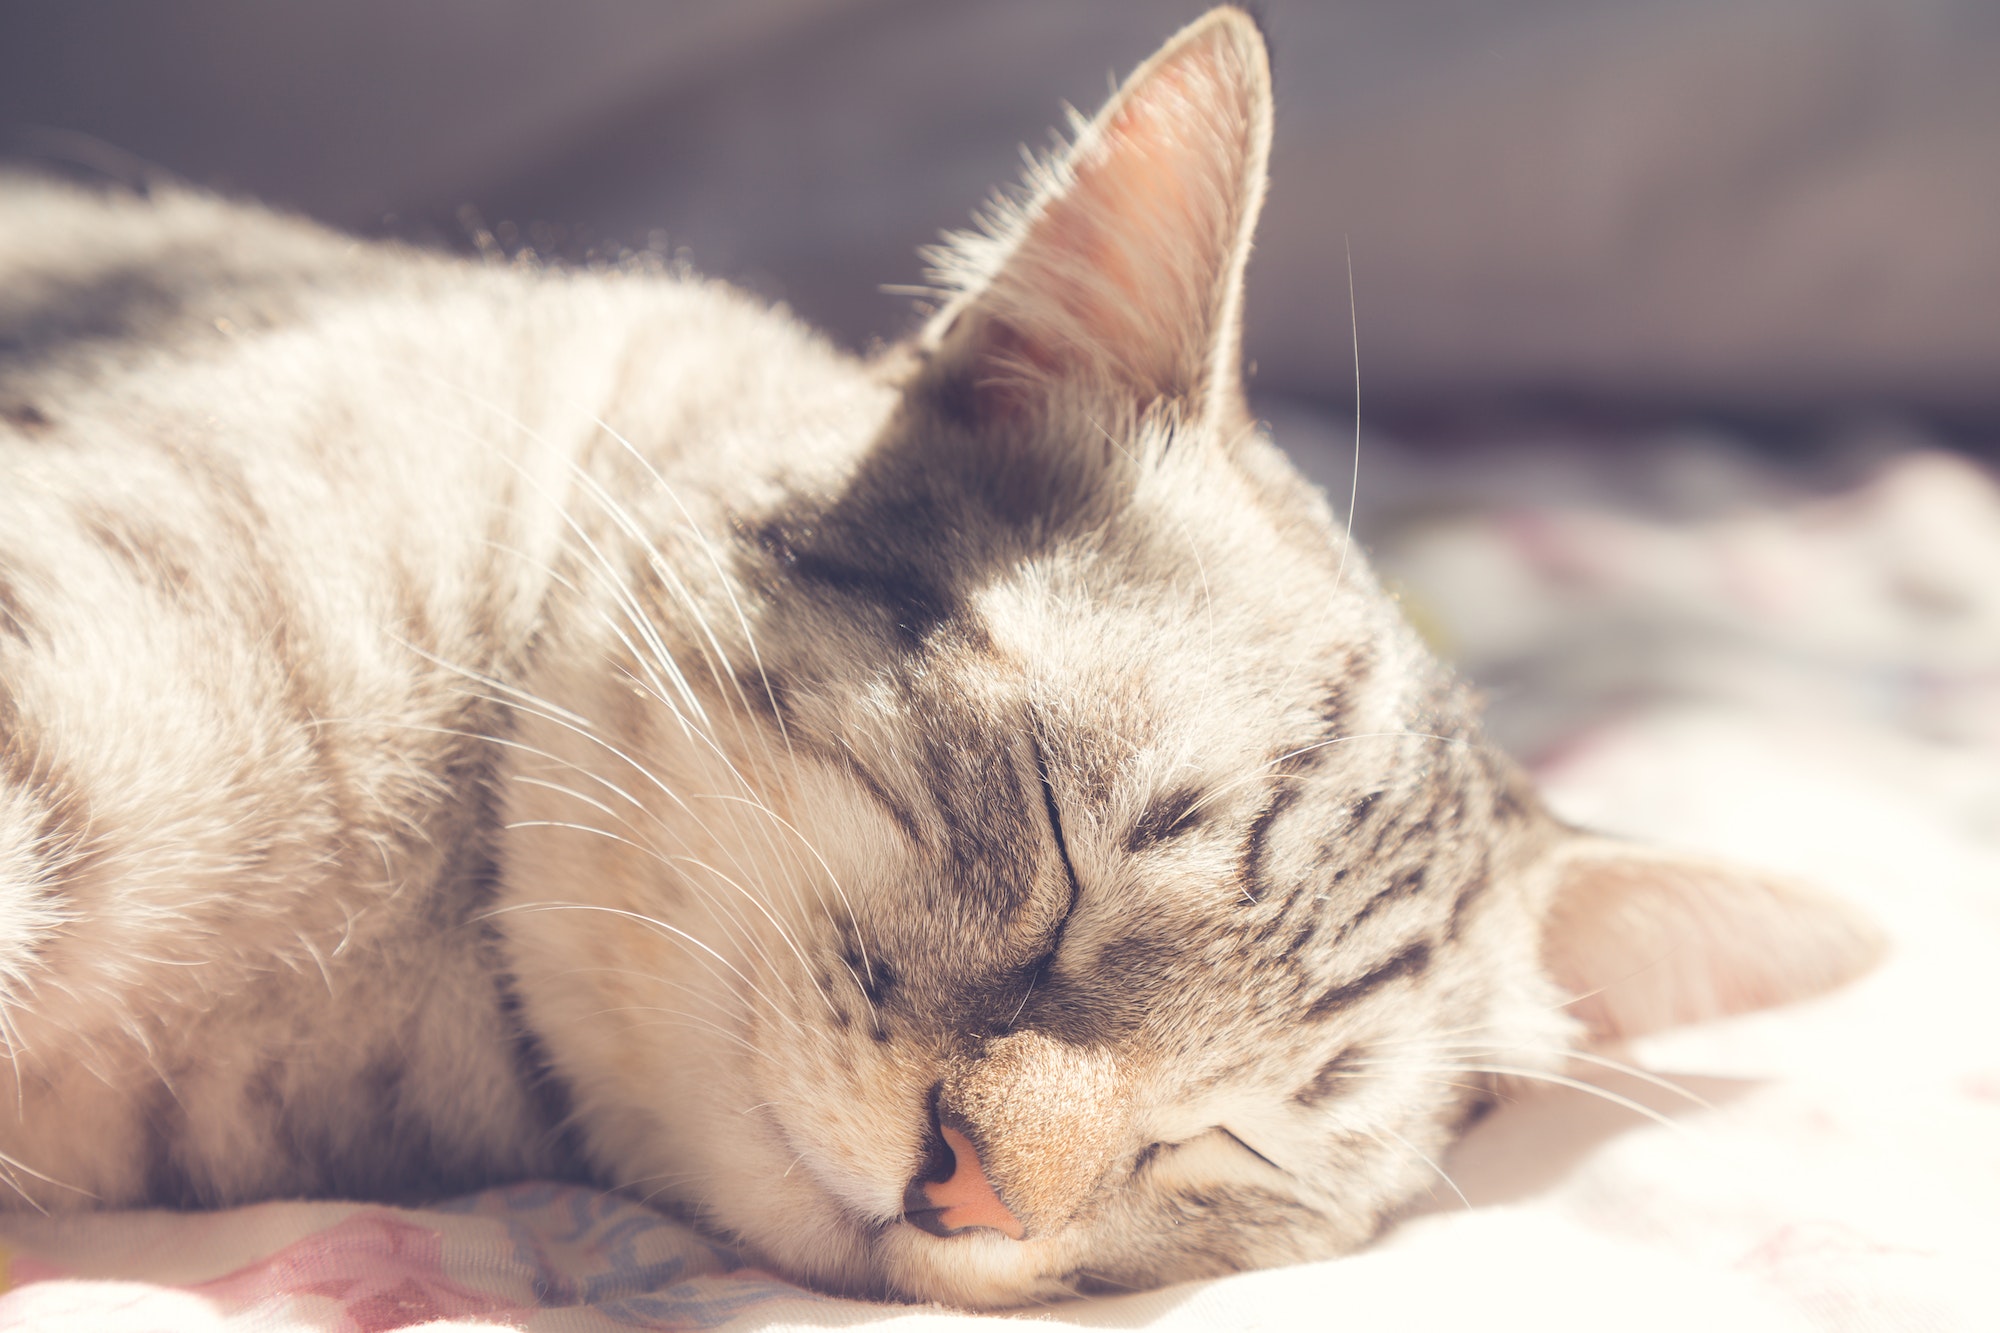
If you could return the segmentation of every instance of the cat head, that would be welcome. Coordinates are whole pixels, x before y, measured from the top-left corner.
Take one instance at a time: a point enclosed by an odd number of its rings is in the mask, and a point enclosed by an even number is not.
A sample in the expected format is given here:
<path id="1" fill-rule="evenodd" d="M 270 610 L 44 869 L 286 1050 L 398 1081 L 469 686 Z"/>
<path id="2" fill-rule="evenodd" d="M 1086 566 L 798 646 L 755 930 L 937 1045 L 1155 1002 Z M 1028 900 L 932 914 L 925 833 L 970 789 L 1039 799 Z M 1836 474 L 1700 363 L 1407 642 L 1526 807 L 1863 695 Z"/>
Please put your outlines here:
<path id="1" fill-rule="evenodd" d="M 1239 304 L 1271 135 L 1264 43 L 1244 13 L 1221 8 L 1172 39 L 979 236 L 943 256 L 953 293 L 917 338 L 871 370 L 865 409 L 827 411 L 866 429 L 742 504 L 700 559 L 653 561 L 645 630 L 621 636 L 632 660 L 591 725 L 550 718 L 528 740 L 558 759 L 515 803 L 538 840 L 509 850 L 528 899 L 560 883 L 591 911 L 514 916 L 512 947 L 531 1015 L 572 1089 L 590 1154 L 614 1181 L 690 1210 L 788 1274 L 838 1290 L 990 1307 L 1335 1254 L 1363 1242 L 1436 1177 L 1435 1162 L 1498 1070 L 1551 1070 L 1579 1036 L 1627 1034 L 1803 995 L 1845 978 L 1869 957 L 1872 936 L 1838 908 L 1770 878 L 1584 836 L 1552 818 L 1518 769 L 1482 741 L 1466 693 L 1432 660 L 1331 516 L 1250 419 L 1239 373 Z M 552 823 L 609 835 L 561 840 Z"/>

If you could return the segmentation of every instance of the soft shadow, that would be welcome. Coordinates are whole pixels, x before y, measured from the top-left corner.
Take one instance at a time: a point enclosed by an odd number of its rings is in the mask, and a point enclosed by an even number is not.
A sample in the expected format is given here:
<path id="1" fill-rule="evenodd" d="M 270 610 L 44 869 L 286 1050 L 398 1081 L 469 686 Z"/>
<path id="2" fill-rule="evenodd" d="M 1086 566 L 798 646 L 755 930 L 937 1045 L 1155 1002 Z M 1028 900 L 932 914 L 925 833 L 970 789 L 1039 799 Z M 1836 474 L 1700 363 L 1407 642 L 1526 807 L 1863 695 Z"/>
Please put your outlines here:
<path id="1" fill-rule="evenodd" d="M 1527 1199 L 1555 1185 L 1595 1149 L 1625 1132 L 1658 1124 L 1647 1114 L 1586 1090 L 1543 1084 L 1513 1091 L 1459 1141 L 1442 1163 L 1457 1191 L 1440 1180 L 1429 1199 L 1416 1205 L 1406 1217 L 1507 1204 Z M 1762 1080 L 1683 1074 L 1653 1075 L 1684 1090 L 1687 1096 L 1627 1074 L 1594 1067 L 1572 1068 L 1569 1075 L 1675 1123 L 1696 1124 L 1709 1113 L 1700 1103 L 1716 1108 L 1727 1106 L 1762 1085 Z"/>

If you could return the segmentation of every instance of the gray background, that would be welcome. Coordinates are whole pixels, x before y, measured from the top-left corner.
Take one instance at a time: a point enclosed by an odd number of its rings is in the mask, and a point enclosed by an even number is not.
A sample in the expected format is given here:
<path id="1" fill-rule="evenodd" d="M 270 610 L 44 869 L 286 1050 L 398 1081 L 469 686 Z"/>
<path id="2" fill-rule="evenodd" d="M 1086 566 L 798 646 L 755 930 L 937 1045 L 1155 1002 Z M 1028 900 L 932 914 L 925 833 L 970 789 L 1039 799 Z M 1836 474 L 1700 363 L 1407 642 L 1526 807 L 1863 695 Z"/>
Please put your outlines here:
<path id="1" fill-rule="evenodd" d="M 2000 417 L 2000 0 L 1274 0 L 1263 7 L 1276 53 L 1280 114 L 1274 189 L 1252 274 L 1250 346 L 1260 390 L 1340 403 L 1352 392 L 1344 245 L 1354 254 L 1365 392 L 1374 409 L 1411 418 L 1521 404 L 1780 417 L 1888 409 L 1972 422 Z M 466 246 L 475 226 L 564 255 L 656 242 L 795 307 L 855 346 L 908 328 L 908 303 L 880 287 L 922 279 L 915 250 L 1015 173 L 1020 144 L 1044 145 L 1065 100 L 1089 109 L 1201 0 L 623 0 L 346 0 L 340 2 L 0 3 L 0 127 L 17 148 L 127 175 L 134 159 L 354 227 Z"/>

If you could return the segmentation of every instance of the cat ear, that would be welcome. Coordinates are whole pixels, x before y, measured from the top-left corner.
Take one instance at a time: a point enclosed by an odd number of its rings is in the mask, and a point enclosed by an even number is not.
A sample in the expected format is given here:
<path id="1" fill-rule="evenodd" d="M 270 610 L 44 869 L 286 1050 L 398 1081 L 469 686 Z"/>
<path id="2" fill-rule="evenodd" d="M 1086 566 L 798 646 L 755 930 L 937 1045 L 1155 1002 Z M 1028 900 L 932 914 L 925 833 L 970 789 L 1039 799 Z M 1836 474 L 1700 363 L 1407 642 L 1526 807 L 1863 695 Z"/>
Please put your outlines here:
<path id="1" fill-rule="evenodd" d="M 970 393 L 972 409 L 988 417 L 1040 411 L 1065 390 L 1113 394 L 1140 410 L 1161 399 L 1177 400 L 1198 412 L 1240 400 L 1239 333 L 1242 276 L 1264 191 L 1272 118 L 1267 55 L 1257 26 L 1242 10 L 1221 7 L 1183 30 L 1132 76 L 1060 159 L 1034 170 L 1029 200 L 993 223 L 990 236 L 959 237 L 935 255 L 940 279 L 961 291 L 931 322 L 923 338 L 947 386 Z"/>
<path id="2" fill-rule="evenodd" d="M 1559 852 L 1554 895 L 1544 921 L 1543 958 L 1551 977 L 1575 998 L 1568 1008 L 1600 1038 L 1627 1037 L 1802 999 L 1836 987 L 1868 970 L 1885 952 L 1880 931 L 1859 910 L 1816 890 L 1776 875 L 1596 837 L 1579 836 Z"/>

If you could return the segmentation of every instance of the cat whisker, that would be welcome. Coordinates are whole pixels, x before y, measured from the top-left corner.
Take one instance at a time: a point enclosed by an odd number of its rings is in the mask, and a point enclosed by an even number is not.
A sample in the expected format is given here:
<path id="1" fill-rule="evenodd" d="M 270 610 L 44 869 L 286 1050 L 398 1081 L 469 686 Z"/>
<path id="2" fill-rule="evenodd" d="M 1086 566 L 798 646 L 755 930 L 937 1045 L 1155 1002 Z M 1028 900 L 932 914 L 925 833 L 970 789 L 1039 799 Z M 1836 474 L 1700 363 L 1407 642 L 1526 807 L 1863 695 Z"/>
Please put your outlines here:
<path id="1" fill-rule="evenodd" d="M 407 730 L 431 732 L 487 742 L 510 749 L 514 749 L 577 773 L 596 782 L 637 809 L 650 814 L 645 805 L 625 789 L 594 771 L 547 751 L 509 737 L 457 729 L 425 726 L 418 724 L 403 724 Z M 531 782 L 535 780 L 521 774 L 512 780 L 519 782 Z M 569 794 L 585 799 L 571 789 L 559 788 Z"/>
<path id="2" fill-rule="evenodd" d="M 675 859 L 697 867 L 739 889 L 764 915 L 799 962 L 802 969 L 827 1006 L 830 1014 L 838 1014 L 838 1008 L 816 978 L 811 964 L 789 930 L 751 893 L 731 877 L 693 857 L 676 857 Z"/>
<path id="3" fill-rule="evenodd" d="M 1385 1135 L 1435 1173 L 1457 1197 L 1467 1211 L 1473 1211 L 1473 1205 L 1458 1184 L 1439 1163 L 1424 1153 L 1402 1135 L 1386 1126 L 1379 1126 L 1372 1130 L 1360 1131 L 1371 1137 Z"/>
<path id="4" fill-rule="evenodd" d="M 504 742 L 541 756 L 602 783 L 648 817 L 659 830 L 673 837 L 683 847 L 688 845 L 679 832 L 630 794 L 593 771 L 518 742 Z M 761 957 L 767 968 L 773 963 L 747 916 L 737 910 L 726 900 L 719 898 L 698 882 L 686 880 L 726 921 L 741 928 L 747 934 L 751 946 Z M 718 839 L 691 805 L 642 766 L 634 763 L 641 773 L 686 812 L 703 832 L 708 833 L 712 842 L 727 849 L 738 845 L 737 839 Z M 565 792 L 609 815 L 637 835 L 639 831 L 633 824 L 601 803 L 561 785 L 537 779 L 525 774 L 515 774 L 513 780 Z M 761 899 L 733 877 L 719 876 L 769 919 L 795 954 L 799 952 L 797 945 L 783 926 L 773 918 Z M 595 832 L 627 843 L 668 865 L 675 863 L 657 849 L 614 835 L 603 829 L 560 821 L 546 821 L 588 832 Z M 731 859 L 740 871 L 749 872 L 742 860 L 732 854 Z M 602 740 L 590 732 L 576 731 L 582 736 L 602 744 Z M 530 711 L 522 705 L 502 700 L 496 702 Z M 556 724 L 575 730 L 574 726 L 557 718 Z M 774 976 L 781 975 L 778 969 L 772 968 Z M 520 821 L 526 825 L 538 821 Z M 705 864 L 693 862 L 709 870 Z"/>
<path id="5" fill-rule="evenodd" d="M 568 709 L 499 678 L 437 655 L 419 645 L 392 634 L 388 639 L 400 647 L 439 668 L 472 681 L 484 687 L 518 699 L 586 730 L 595 726 L 590 720 Z M 488 695 L 470 695 L 469 697 L 499 704 L 507 702 Z M 323 726 L 337 719 L 315 719 L 315 725 Z"/>
<path id="6" fill-rule="evenodd" d="M 736 890 L 759 911 L 798 961 L 808 977 L 812 975 L 811 965 L 789 930 L 769 911 L 760 898 L 732 877 L 694 856 L 663 853 L 624 836 L 590 825 L 558 820 L 525 820 L 508 823 L 505 828 L 555 827 L 599 836 L 630 847 L 672 869 L 691 866 L 702 871 Z M 774 975 L 778 971 L 753 930 L 749 941 L 765 965 Z M 830 1013 L 837 1013 L 837 1008 L 815 979 L 813 983 L 828 1007 Z"/>
<path id="7" fill-rule="evenodd" d="M 1676 1081 L 1656 1074 L 1625 1062 L 1602 1056 L 1592 1052 L 1568 1051 L 1568 1058 L 1599 1066 L 1639 1080 L 1681 1097 L 1704 1110 L 1713 1112 L 1719 1110 L 1714 1104 Z"/>
<path id="8" fill-rule="evenodd" d="M 628 828 L 633 828 L 630 822 L 607 805 L 571 787 L 527 774 L 511 775 L 510 780 L 520 785 L 537 787 L 578 801 L 616 820 Z"/>
<path id="9" fill-rule="evenodd" d="M 523 774 L 515 774 L 512 780 L 522 785 L 533 786 L 568 796 L 597 810 L 615 820 L 636 837 L 645 836 L 631 821 L 602 803 L 567 786 Z M 709 893 L 701 885 L 689 883 L 691 887 L 732 924 L 748 928 L 751 922 L 729 902 Z M 640 806 L 641 811 L 650 817 L 660 830 L 674 836 L 685 846 L 685 839 L 679 839 L 676 831 L 653 812 Z M 671 863 L 671 857 L 655 848 L 640 847 L 664 861 Z M 578 828 L 583 826 L 546 821 L 557 826 Z M 513 827 L 533 826 L 534 821 L 523 821 Z M 753 930 L 750 937 L 753 947 L 757 943 Z M 768 967 L 771 961 L 767 954 L 763 960 Z M 598 829 L 593 831 L 609 834 L 607 830 Z"/>
<path id="10" fill-rule="evenodd" d="M 746 779 L 741 770 L 709 735 L 702 733 L 689 733 L 690 737 L 706 747 L 722 765 L 743 792 L 747 793 L 751 802 L 767 810 L 769 806 L 758 794 L 756 786 Z M 790 860 L 793 870 L 798 870 L 796 856 L 788 858 L 777 842 L 772 838 L 768 826 L 759 829 L 766 847 L 777 861 L 783 862 Z M 672 704 L 656 692 L 635 679 L 634 684 L 671 709 Z M 744 828 L 739 820 L 733 820 L 734 830 L 740 837 Z M 823 912 L 827 908 L 822 898 L 818 905 Z M 796 898 L 798 892 L 794 882 L 791 886 Z"/>
<path id="11" fill-rule="evenodd" d="M 0 1153 L 0 1172 L 5 1174 L 5 1183 L 41 1215 L 48 1216 L 48 1209 L 19 1183 L 16 1173 L 99 1203 L 103 1202 L 100 1196 L 86 1188 L 63 1181 L 33 1168 L 9 1154 Z"/>
<path id="12" fill-rule="evenodd" d="M 714 840 L 714 832 L 685 799 L 644 764 L 591 729 L 579 727 L 561 718 L 543 713 L 528 704 L 501 699 L 491 701 L 546 721 L 598 746 L 625 764 L 672 802 Z M 740 860 L 736 860 L 737 868 L 747 873 L 748 869 Z M 732 846 L 731 840 L 715 839 L 720 845 Z"/>
<path id="13" fill-rule="evenodd" d="M 681 603 L 698 633 L 697 645 L 719 697 L 726 704 L 732 688 L 743 707 L 730 710 L 740 743 L 748 741 L 742 731 L 742 717 L 749 703 L 702 609 L 677 572 L 628 512 L 591 476 L 578 467 L 577 480 L 619 528 L 643 549 L 647 568 Z M 657 629 L 643 616 L 634 594 L 627 612 L 663 665 L 671 666 L 674 660 Z M 599 422 L 599 427 L 616 436 Z"/>
<path id="14" fill-rule="evenodd" d="M 773 717 L 796 768 L 796 755 L 792 751 L 791 740 L 750 624 L 735 590 L 734 582 L 723 569 L 714 543 L 695 520 L 680 497 L 651 462 L 624 436 L 594 415 L 592 420 L 622 446 L 649 474 L 658 488 L 674 503 L 690 531 L 701 546 L 727 597 L 755 666 Z"/>
<path id="15" fill-rule="evenodd" d="M 627 1179 L 614 1183 L 611 1188 L 614 1193 L 628 1194 L 638 1186 L 658 1181 L 664 1183 L 640 1197 L 638 1201 L 643 1205 L 649 1205 L 654 1198 L 681 1183 L 698 1178 L 698 1173 L 680 1172 L 662 1172 Z"/>
<path id="16" fill-rule="evenodd" d="M 816 861 L 848 911 L 848 921 L 856 927 L 856 942 L 862 956 L 863 970 L 867 972 L 869 985 L 861 985 L 861 977 L 843 958 L 843 964 L 861 987 L 861 994 L 873 1013 L 873 1001 L 867 999 L 867 992 L 875 977 L 859 927 L 858 920 L 836 875 L 815 844 L 790 821 L 760 800 L 718 792 L 701 799 L 744 802 L 773 821 L 796 838 L 800 846 Z"/>
<path id="17" fill-rule="evenodd" d="M 1358 503 L 1358 481 L 1362 439 L 1361 388 L 1358 330 L 1358 309 L 1355 298 L 1351 244 L 1343 235 L 1343 244 L 1350 304 L 1350 327 L 1353 356 L 1353 378 L 1355 403 L 1354 424 L 1353 466 L 1341 555 L 1333 590 L 1337 596 L 1343 584 L 1344 572 L 1353 548 L 1353 526 Z"/>
<path id="18" fill-rule="evenodd" d="M 688 682 L 651 628 L 631 591 L 619 576 L 618 569 L 578 520 L 521 463 L 454 420 L 441 420 L 442 426 L 487 447 L 497 459 L 537 493 L 595 562 L 614 605 L 630 620 L 642 638 L 652 638 L 649 648 L 657 649 L 659 662 L 673 679 L 683 704 L 707 726 L 706 715 Z M 575 477 L 583 475 L 573 458 L 549 445 L 546 438 L 501 406 L 436 376 L 430 380 L 465 396 L 502 419 L 563 464 Z M 607 614 L 603 620 L 643 665 L 651 655 L 641 652 Z"/>
<path id="19" fill-rule="evenodd" d="M 1457 1064 L 1449 1067 L 1462 1072 L 1484 1073 L 1559 1086 L 1593 1096 L 1641 1116 L 1677 1133 L 1693 1136 L 1691 1128 L 1642 1103 L 1586 1081 L 1541 1070 L 1513 1066 Z"/>
<path id="20" fill-rule="evenodd" d="M 692 985 L 650 971 L 607 965 L 592 965 L 565 969 L 559 975 L 567 977 L 598 976 L 616 976 L 636 978 L 650 987 L 663 987 L 680 992 L 697 1000 L 704 1001 L 714 1010 L 726 1015 L 736 1014 L 721 996 L 703 991 Z M 679 1015 L 693 1021 L 715 1022 L 687 1011 L 653 1007 L 659 1012 Z M 742 1037 L 717 1024 L 717 1031 L 725 1035 L 734 1035 L 739 1042 Z M 643 1009 L 649 1006 L 626 1006 L 631 1009 Z"/>
<path id="21" fill-rule="evenodd" d="M 685 982 L 674 980 L 661 974 L 607 965 L 567 967 L 552 975 L 568 978 L 599 975 L 635 977 L 649 985 L 676 990 L 708 1003 L 714 1008 L 727 1014 L 732 1012 L 720 997 L 705 992 Z M 722 976 L 708 959 L 698 957 L 697 962 L 712 976 Z M 805 1030 L 792 1023 L 793 1029 L 803 1035 Z M 685 1015 L 691 1020 L 697 1019 L 696 1015 L 690 1013 Z M 731 983 L 723 979 L 725 992 Z M 786 1019 L 786 1015 L 779 1013 L 780 1019 Z"/>
<path id="22" fill-rule="evenodd" d="M 770 1011 L 796 1028 L 798 1024 L 777 1005 L 767 991 L 713 948 L 689 933 L 645 914 L 598 904 L 571 902 L 531 902 L 503 906 L 482 914 L 476 920 L 517 912 L 552 911 L 574 911 L 599 912 L 630 920 L 673 938 L 684 941 L 725 968 L 762 1000 Z"/>
<path id="23" fill-rule="evenodd" d="M 1086 1278 L 1095 1283 L 1129 1293 L 1140 1292 L 1151 1288 L 1120 1280 L 1098 1270 L 1087 1268 L 1079 1268 L 1072 1271 L 1075 1278 Z M 1072 1296 L 1081 1294 L 1081 1287 L 1073 1287 L 1070 1292 Z M 1053 1304 L 1047 1301 L 1038 1301 L 1037 1304 Z"/>
<path id="24" fill-rule="evenodd" d="M 749 699 L 727 654 L 701 606 L 639 523 L 592 477 L 578 468 L 578 479 L 611 518 L 644 548 L 654 574 L 678 596 L 706 644 L 702 651 L 718 693 L 726 700 L 733 689 L 741 708 L 730 710 L 740 744 L 748 748 L 742 720 L 750 711 Z M 754 637 L 731 580 L 719 561 L 713 544 L 671 486 L 624 436 L 594 414 L 591 420 L 639 462 L 659 489 L 679 510 L 686 529 L 700 546 L 730 603 L 754 661 L 796 777 L 798 773 L 797 759 Z M 756 790 L 724 756 L 724 761 L 747 793 Z M 768 739 L 760 729 L 753 728 L 768 758 L 772 757 Z"/>
<path id="25" fill-rule="evenodd" d="M 1601 1067 L 1627 1076 L 1683 1098 L 1703 1110 L 1716 1111 L 1715 1105 L 1674 1080 L 1633 1065 L 1588 1051 L 1558 1048 L 1538 1048 L 1540 1053 Z M 1441 1050 L 1468 1050 L 1481 1055 L 1501 1053 L 1491 1046 L 1459 1047 L 1444 1045 Z M 1522 1051 L 1529 1049 L 1516 1045 L 1512 1049 Z"/>
<path id="26" fill-rule="evenodd" d="M 730 1032 L 715 1022 L 683 1010 L 651 1005 L 612 1006 L 595 1011 L 593 1017 L 629 1013 L 653 1013 L 678 1022 L 690 1023 L 707 1029 L 742 1048 L 753 1057 L 762 1057 L 755 1045 L 738 1034 Z M 659 1024 L 632 1023 L 627 1026 L 634 1031 Z"/>
<path id="27" fill-rule="evenodd" d="M 1417 1062 L 1357 1062 L 1352 1068 L 1352 1072 L 1344 1072 L 1338 1076 L 1344 1082 L 1367 1082 L 1366 1072 L 1374 1071 L 1394 1071 L 1400 1073 L 1408 1073 L 1412 1067 L 1427 1068 Z M 1484 1095 L 1494 1094 L 1494 1089 L 1490 1085 L 1464 1083 L 1446 1079 L 1421 1077 L 1411 1081 L 1431 1086 L 1449 1088 Z"/>

